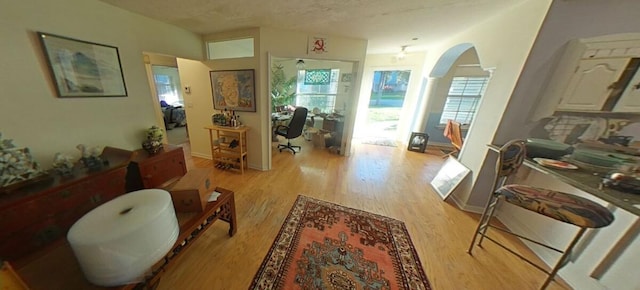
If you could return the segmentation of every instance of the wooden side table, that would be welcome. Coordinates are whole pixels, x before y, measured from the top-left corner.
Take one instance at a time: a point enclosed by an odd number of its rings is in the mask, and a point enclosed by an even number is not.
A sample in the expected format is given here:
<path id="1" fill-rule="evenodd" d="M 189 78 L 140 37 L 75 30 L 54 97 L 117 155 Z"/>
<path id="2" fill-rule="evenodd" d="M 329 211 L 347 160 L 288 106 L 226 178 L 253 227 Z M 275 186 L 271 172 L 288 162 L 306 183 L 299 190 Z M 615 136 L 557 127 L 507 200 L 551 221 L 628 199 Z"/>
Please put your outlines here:
<path id="1" fill-rule="evenodd" d="M 186 174 L 187 170 L 184 154 L 182 147 L 166 144 L 164 144 L 163 149 L 157 153 L 152 155 L 142 149 L 135 150 L 136 154 L 128 167 L 127 178 L 127 192 L 143 189 L 156 188 L 164 188 Z"/>
<path id="2" fill-rule="evenodd" d="M 245 126 L 237 127 L 211 126 L 206 126 L 205 129 L 209 130 L 209 138 L 213 162 L 222 165 L 226 169 L 231 169 L 236 170 L 243 174 L 245 169 L 248 169 L 247 158 L 247 132 L 250 128 Z"/>

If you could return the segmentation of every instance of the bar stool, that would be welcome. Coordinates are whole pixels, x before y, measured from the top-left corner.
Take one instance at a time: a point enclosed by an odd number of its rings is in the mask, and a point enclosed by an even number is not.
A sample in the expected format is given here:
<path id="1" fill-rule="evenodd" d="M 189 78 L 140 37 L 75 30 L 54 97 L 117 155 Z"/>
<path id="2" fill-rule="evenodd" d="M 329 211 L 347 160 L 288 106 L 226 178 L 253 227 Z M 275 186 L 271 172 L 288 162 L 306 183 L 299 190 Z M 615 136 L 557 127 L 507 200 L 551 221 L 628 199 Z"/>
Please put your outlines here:
<path id="1" fill-rule="evenodd" d="M 516 184 L 506 184 L 510 176 L 514 175 L 523 162 L 526 151 L 524 140 L 511 140 L 501 147 L 498 152 L 499 156 L 496 165 L 496 173 L 491 194 L 488 200 L 473 236 L 471 243 L 467 252 L 471 255 L 476 239 L 480 236 L 477 246 L 481 247 L 484 237 L 548 275 L 540 289 L 546 288 L 560 269 L 568 262 L 571 255 L 571 251 L 583 235 L 587 228 L 598 228 L 608 226 L 614 219 L 610 211 L 604 207 L 590 200 L 570 194 L 551 190 Z M 505 228 L 491 225 L 495 209 L 502 199 L 511 204 L 566 223 L 572 224 L 580 228 L 566 248 L 561 250 L 526 237 L 516 234 Z M 505 233 L 513 235 L 562 254 L 550 272 L 489 236 L 486 232 L 490 227 Z"/>

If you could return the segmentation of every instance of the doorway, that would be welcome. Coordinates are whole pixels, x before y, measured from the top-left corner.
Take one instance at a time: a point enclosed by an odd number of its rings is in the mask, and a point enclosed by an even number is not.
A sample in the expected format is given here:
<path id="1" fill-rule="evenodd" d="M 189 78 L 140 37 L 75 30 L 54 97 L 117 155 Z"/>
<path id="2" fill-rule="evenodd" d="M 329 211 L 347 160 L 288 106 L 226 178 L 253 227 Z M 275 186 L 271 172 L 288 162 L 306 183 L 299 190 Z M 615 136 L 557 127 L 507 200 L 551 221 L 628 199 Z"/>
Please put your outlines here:
<path id="1" fill-rule="evenodd" d="M 373 72 L 372 87 L 367 112 L 367 117 L 361 142 L 377 145 L 393 144 L 398 137 L 398 126 L 400 122 L 402 107 L 403 107 L 411 74 L 411 70 L 377 70 Z"/>
<path id="2" fill-rule="evenodd" d="M 165 141 L 170 144 L 179 145 L 190 143 L 189 138 L 187 119 L 187 114 L 185 108 L 185 104 L 178 67 L 177 59 L 173 56 L 157 54 L 145 52 L 143 54 L 148 81 L 151 92 L 152 103 L 156 114 L 156 125 L 165 127 Z"/>
<path id="3" fill-rule="evenodd" d="M 167 134 L 167 139 L 170 144 L 181 144 L 189 142 L 189 138 L 187 128 L 186 112 L 184 108 L 184 99 L 182 95 L 181 89 L 179 72 L 177 67 L 166 66 L 162 65 L 151 65 L 151 67 L 156 94 L 160 105 Z"/>
<path id="4" fill-rule="evenodd" d="M 352 116 L 352 110 L 355 97 L 353 91 L 357 69 L 357 62 L 343 61 L 271 57 L 270 59 L 270 68 L 271 118 L 269 122 L 272 126 L 271 130 L 280 123 L 287 124 L 286 118 L 281 118 L 282 110 L 301 106 L 307 108 L 309 112 L 303 134 L 290 143 L 297 145 L 302 145 L 301 154 L 312 154 L 317 150 L 326 150 L 344 156 L 350 145 L 344 136 L 348 134 L 346 124 Z M 287 142 L 282 136 L 271 135 L 272 148 L 277 148 L 277 144 Z M 285 151 L 272 150 L 272 154 L 285 154 Z"/>

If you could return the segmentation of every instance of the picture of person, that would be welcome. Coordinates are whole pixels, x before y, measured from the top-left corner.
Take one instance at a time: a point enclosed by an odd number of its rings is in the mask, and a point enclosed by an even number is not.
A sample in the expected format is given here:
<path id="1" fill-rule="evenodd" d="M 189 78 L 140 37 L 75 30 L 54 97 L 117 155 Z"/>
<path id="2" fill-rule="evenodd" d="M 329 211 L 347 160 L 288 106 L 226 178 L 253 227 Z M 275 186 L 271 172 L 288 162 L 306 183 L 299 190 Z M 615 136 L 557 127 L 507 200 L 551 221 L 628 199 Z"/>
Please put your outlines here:
<path id="1" fill-rule="evenodd" d="M 256 111 L 255 102 L 255 93 L 254 70 L 230 70 L 228 71 L 211 71 L 210 76 L 212 84 L 214 109 L 219 110 L 224 110 L 224 109 L 240 111 Z"/>
<path id="2" fill-rule="evenodd" d="M 226 106 L 229 107 L 237 107 L 239 103 L 239 96 L 238 81 L 235 75 L 230 74 L 226 74 L 218 78 L 219 85 L 221 88 L 221 93 Z"/>

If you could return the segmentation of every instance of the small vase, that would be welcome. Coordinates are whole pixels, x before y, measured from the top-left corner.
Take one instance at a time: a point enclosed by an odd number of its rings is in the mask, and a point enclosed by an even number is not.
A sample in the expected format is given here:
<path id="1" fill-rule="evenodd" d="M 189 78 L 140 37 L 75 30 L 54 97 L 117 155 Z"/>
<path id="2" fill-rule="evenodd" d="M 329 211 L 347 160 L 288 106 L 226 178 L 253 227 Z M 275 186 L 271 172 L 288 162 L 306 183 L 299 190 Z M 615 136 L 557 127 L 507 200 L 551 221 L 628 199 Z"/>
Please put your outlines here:
<path id="1" fill-rule="evenodd" d="M 142 143 L 143 150 L 144 149 L 145 150 L 150 154 L 155 154 L 159 152 L 163 147 L 162 143 L 158 141 L 148 140 L 147 140 Z"/>

